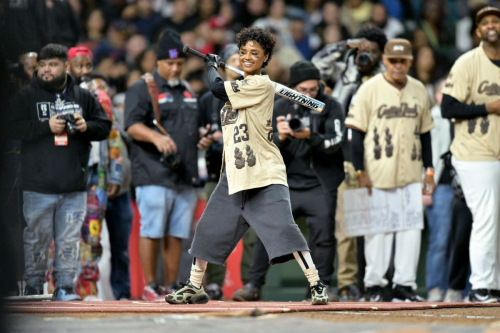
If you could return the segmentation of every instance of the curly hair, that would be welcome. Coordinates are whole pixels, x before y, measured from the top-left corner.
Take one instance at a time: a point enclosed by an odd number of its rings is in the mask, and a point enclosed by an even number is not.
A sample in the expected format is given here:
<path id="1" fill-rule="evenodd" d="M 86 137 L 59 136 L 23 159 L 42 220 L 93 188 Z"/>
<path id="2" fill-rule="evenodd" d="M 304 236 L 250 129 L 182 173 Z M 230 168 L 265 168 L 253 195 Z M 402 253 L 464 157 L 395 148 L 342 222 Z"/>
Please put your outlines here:
<path id="1" fill-rule="evenodd" d="M 258 43 L 263 49 L 265 55 L 268 55 L 268 59 L 263 63 L 262 68 L 266 67 L 270 60 L 271 60 L 275 45 L 276 45 L 276 39 L 269 30 L 266 30 L 260 27 L 253 27 L 249 28 L 243 28 L 236 36 L 236 43 L 239 49 L 245 45 L 250 41 L 254 41 Z"/>
<path id="2" fill-rule="evenodd" d="M 377 43 L 381 52 L 384 52 L 384 49 L 387 42 L 387 38 L 385 34 L 380 28 L 372 26 L 366 26 L 362 28 L 361 28 L 356 35 L 355 38 L 364 38 L 371 42 L 373 42 Z"/>

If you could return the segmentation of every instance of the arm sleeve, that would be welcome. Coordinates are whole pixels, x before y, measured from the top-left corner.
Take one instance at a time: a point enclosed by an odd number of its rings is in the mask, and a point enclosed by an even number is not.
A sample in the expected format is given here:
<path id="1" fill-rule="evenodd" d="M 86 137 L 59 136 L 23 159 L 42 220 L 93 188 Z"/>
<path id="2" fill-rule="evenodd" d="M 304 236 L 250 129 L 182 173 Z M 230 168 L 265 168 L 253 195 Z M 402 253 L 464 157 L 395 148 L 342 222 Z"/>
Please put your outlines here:
<path id="1" fill-rule="evenodd" d="M 207 70 L 207 76 L 209 88 L 213 95 L 218 98 L 222 100 L 227 101 L 229 100 L 228 94 L 227 94 L 224 86 L 224 82 L 220 76 L 216 68 L 212 66 L 209 66 Z"/>
<path id="2" fill-rule="evenodd" d="M 310 137 L 306 142 L 312 147 L 310 148 L 327 154 L 332 154 L 337 152 L 341 147 L 345 125 L 344 126 L 343 108 L 337 101 L 332 101 L 328 117 L 325 123 L 325 134 L 317 133 L 311 133 Z"/>
<path id="3" fill-rule="evenodd" d="M 424 168 L 428 168 L 433 167 L 432 158 L 431 134 L 430 131 L 420 135 L 420 139 L 422 148 L 422 154 L 423 164 Z"/>
<path id="4" fill-rule="evenodd" d="M 8 135 L 13 139 L 30 141 L 37 140 L 45 136 L 53 135 L 48 120 L 42 122 L 37 119 L 35 120 L 30 120 L 29 114 L 30 110 L 22 95 L 19 93 L 13 97 L 9 107 L 8 113 L 10 116 L 9 126 L 6 127 Z"/>
<path id="5" fill-rule="evenodd" d="M 353 129 L 352 130 L 352 157 L 353 163 L 355 170 L 364 170 L 364 139 L 366 134 L 363 132 Z"/>
<path id="6" fill-rule="evenodd" d="M 420 119 L 420 134 L 428 132 L 435 127 L 435 125 L 432 118 L 431 109 L 431 102 L 428 96 L 426 89 L 425 89 L 422 84 L 422 88 L 421 92 L 422 96 L 421 98 L 426 102 L 423 103 L 421 116 Z"/>
<path id="7" fill-rule="evenodd" d="M 454 118 L 459 119 L 471 119 L 479 117 L 483 117 L 488 115 L 485 105 L 470 105 L 463 103 L 459 102 L 458 100 L 451 96 L 443 94 L 441 109 L 442 117 L 445 118 L 450 119 Z"/>
<path id="8" fill-rule="evenodd" d="M 91 95 L 88 91 L 85 91 L 87 100 L 85 104 L 86 106 L 86 112 L 83 113 L 87 115 L 87 118 L 85 119 L 87 126 L 87 130 L 83 133 L 78 134 L 89 141 L 99 141 L 106 140 L 109 136 L 111 128 L 111 121 L 106 114 L 104 110 L 95 97 Z"/>
<path id="9" fill-rule="evenodd" d="M 274 88 L 267 76 L 255 75 L 244 79 L 243 80 L 229 81 L 224 82 L 224 86 L 228 97 L 233 109 L 245 109 L 262 103 L 267 98 L 274 98 Z"/>

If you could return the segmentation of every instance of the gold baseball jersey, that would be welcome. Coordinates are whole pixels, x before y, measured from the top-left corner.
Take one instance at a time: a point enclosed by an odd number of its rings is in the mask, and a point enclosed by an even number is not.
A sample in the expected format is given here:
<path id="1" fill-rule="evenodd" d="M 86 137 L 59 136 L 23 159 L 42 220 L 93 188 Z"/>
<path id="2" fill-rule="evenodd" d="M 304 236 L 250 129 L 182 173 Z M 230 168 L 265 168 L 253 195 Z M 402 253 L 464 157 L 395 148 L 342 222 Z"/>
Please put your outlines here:
<path id="1" fill-rule="evenodd" d="M 480 46 L 462 55 L 454 64 L 448 77 L 442 93 L 450 96 L 462 103 L 479 105 L 492 102 L 500 98 L 500 68 L 491 62 Z M 500 116 L 491 114 L 486 116 L 472 119 L 455 119 L 455 136 L 450 149 L 455 158 L 462 161 L 498 161 L 500 154 Z"/>
<path id="2" fill-rule="evenodd" d="M 430 111 L 430 101 L 424 85 L 419 81 L 409 76 L 405 87 L 400 90 L 389 83 L 381 72 L 361 85 L 355 97 L 346 119 L 346 126 L 353 126 L 365 132 L 364 147 L 364 163 L 365 169 L 374 187 L 384 189 L 399 187 L 416 182 L 421 182 L 423 167 L 420 134 L 428 132 L 434 127 Z"/>
<path id="3" fill-rule="evenodd" d="M 224 82 L 229 100 L 221 110 L 221 118 L 224 146 L 222 170 L 225 166 L 230 195 L 240 191 L 267 186 L 273 184 L 281 184 L 287 186 L 286 168 L 278 148 L 273 141 L 272 119 L 274 102 L 274 89 L 267 75 L 251 75 L 242 80 Z"/>

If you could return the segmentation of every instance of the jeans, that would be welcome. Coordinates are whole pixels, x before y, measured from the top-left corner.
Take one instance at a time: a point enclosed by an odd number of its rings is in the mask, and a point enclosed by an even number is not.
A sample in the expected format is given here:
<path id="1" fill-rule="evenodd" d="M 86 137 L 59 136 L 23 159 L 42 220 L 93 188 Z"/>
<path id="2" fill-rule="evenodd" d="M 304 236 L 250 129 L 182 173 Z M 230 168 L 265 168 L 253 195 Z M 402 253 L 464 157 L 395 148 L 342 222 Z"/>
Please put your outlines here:
<path id="1" fill-rule="evenodd" d="M 452 207 L 453 193 L 451 185 L 441 184 L 437 186 L 433 196 L 433 205 L 425 208 L 428 223 L 429 245 L 427 253 L 426 268 L 426 286 L 428 290 L 438 287 L 442 290 L 447 290 L 447 280 L 449 265 L 449 254 L 448 252 L 451 228 Z"/>
<path id="2" fill-rule="evenodd" d="M 40 289 L 45 281 L 45 273 L 47 269 L 47 260 L 46 253 L 53 238 L 55 242 L 54 277 L 56 287 L 73 287 L 78 265 L 78 245 L 81 227 L 85 217 L 87 196 L 87 192 L 75 192 L 64 194 L 45 194 L 34 192 L 24 191 L 23 195 L 24 201 L 23 211 L 27 226 L 24 231 L 25 271 L 25 280 L 28 285 Z"/>
<path id="3" fill-rule="evenodd" d="M 129 262 L 128 242 L 130 234 L 133 215 L 131 204 L 130 192 L 126 192 L 117 197 L 112 199 L 108 199 L 108 204 L 106 212 L 106 223 L 108 228 L 109 234 L 111 254 L 111 275 L 110 280 L 114 295 L 117 300 L 123 297 L 130 297 L 130 285 Z"/>

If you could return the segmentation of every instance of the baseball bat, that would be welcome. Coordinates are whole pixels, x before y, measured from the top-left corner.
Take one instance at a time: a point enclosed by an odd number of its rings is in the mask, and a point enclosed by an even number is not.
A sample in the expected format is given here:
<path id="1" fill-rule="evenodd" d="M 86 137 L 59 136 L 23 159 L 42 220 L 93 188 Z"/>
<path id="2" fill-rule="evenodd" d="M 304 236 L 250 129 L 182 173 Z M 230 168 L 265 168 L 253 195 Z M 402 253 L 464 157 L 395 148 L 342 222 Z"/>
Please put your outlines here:
<path id="1" fill-rule="evenodd" d="M 281 84 L 275 82 L 271 80 L 270 81 L 275 90 L 275 93 L 296 103 L 313 110 L 321 113 L 325 106 L 325 103 L 298 92 Z M 183 50 L 184 53 L 193 55 L 201 58 L 206 59 L 206 55 L 191 48 L 187 45 L 184 45 Z M 244 72 L 222 62 L 220 62 L 220 66 L 236 73 L 244 77 Z"/>

